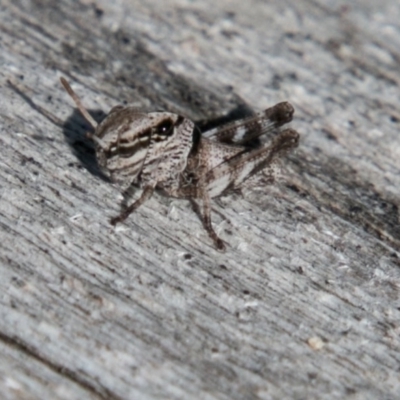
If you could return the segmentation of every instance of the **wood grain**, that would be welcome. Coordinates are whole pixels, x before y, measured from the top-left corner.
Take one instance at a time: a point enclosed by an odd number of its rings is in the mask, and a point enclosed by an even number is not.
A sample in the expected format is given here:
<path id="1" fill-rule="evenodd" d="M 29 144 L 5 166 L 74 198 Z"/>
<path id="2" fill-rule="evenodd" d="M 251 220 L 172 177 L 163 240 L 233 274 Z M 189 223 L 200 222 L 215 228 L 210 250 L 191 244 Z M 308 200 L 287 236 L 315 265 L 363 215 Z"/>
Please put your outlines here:
<path id="1" fill-rule="evenodd" d="M 347 5 L 338 1 L 205 1 L 173 0 L 169 2 L 126 0 L 116 2 L 96 1 L 2 0 L 0 7 L 0 395 L 1 399 L 398 399 L 400 391 L 400 260 L 399 200 L 400 196 L 400 71 L 400 5 L 397 1 L 356 0 Z M 98 120 L 114 105 L 129 102 L 142 109 L 180 112 L 203 126 L 221 118 L 238 116 L 287 100 L 297 109 L 292 126 L 302 134 L 300 148 L 288 159 L 281 184 L 226 197 L 213 204 L 214 227 L 229 246 L 225 254 L 216 251 L 188 202 L 155 196 L 115 231 L 107 220 L 118 213 L 121 195 L 98 171 L 91 145 L 84 137 L 88 128 L 59 83 L 59 76 L 65 76 Z"/>

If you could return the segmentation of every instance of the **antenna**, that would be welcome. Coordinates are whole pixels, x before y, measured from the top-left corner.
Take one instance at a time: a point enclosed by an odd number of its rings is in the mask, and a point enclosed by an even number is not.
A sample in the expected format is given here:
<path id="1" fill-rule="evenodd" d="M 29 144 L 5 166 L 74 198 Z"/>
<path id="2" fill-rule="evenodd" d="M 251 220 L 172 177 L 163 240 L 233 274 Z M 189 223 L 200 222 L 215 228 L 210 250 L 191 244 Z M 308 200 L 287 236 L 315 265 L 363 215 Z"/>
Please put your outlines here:
<path id="1" fill-rule="evenodd" d="M 65 89 L 70 96 L 74 101 L 79 110 L 88 123 L 89 122 L 91 126 L 95 129 L 96 129 L 98 125 L 97 123 L 92 117 L 86 109 L 85 109 L 80 100 L 69 84 L 64 77 L 60 77 L 60 80 Z"/>

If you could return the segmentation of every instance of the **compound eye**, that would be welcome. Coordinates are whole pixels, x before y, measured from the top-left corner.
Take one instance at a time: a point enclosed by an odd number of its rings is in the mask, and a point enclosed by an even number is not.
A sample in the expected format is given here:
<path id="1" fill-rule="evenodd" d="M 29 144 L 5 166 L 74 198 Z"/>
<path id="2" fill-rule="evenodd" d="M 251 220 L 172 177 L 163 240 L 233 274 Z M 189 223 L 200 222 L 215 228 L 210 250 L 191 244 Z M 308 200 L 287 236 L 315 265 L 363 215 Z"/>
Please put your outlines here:
<path id="1" fill-rule="evenodd" d="M 161 136 L 171 136 L 173 132 L 174 125 L 172 121 L 169 119 L 162 121 L 156 128 L 156 133 Z"/>

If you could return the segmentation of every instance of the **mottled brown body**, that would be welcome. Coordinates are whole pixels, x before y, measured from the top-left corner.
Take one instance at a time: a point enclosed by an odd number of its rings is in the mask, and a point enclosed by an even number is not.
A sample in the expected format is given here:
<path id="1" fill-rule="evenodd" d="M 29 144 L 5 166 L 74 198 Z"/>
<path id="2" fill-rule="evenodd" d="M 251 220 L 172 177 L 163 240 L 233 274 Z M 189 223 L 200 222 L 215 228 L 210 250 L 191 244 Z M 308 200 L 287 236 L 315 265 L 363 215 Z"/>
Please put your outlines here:
<path id="1" fill-rule="evenodd" d="M 142 113 L 131 107 L 118 106 L 113 108 L 102 122 L 98 125 L 83 106 L 65 79 L 61 78 L 62 84 L 74 100 L 82 114 L 94 128 L 94 132 L 90 135 L 96 144 L 96 153 L 99 164 L 112 180 L 121 184 L 127 197 L 133 184 L 144 188 L 140 198 L 124 209 L 120 215 L 110 220 L 113 225 L 124 220 L 151 196 L 156 188 L 171 197 L 202 200 L 203 204 L 202 220 L 205 228 L 217 247 L 222 250 L 225 246 L 212 227 L 210 200 L 232 190 L 239 189 L 244 182 L 262 172 L 267 183 L 274 182 L 276 161 L 298 145 L 299 134 L 290 128 L 277 133 L 270 143 L 254 146 L 253 140 L 275 130 L 292 119 L 294 109 L 288 102 L 280 103 L 252 117 L 230 123 L 203 133 L 200 140 L 194 141 L 193 136 L 195 127 L 192 121 L 176 114 L 164 112 Z"/>

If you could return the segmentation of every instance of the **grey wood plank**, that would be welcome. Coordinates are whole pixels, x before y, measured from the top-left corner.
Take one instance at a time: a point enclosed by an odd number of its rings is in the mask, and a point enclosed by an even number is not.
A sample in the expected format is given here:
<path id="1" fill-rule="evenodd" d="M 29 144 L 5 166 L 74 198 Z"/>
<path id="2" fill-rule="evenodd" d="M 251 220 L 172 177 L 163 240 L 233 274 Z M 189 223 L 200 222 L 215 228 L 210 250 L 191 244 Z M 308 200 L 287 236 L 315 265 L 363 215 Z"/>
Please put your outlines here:
<path id="1" fill-rule="evenodd" d="M 167 2 L 126 0 L 88 2 L 3 0 L 0 5 L 0 380 L 0 397 L 11 399 L 399 399 L 400 236 L 398 208 L 400 191 L 399 96 L 400 5 L 395 1 L 353 1 L 348 7 L 337 1 L 204 1 L 175 0 Z M 59 76 L 66 76 L 89 109 L 100 117 L 114 105 L 128 102 L 147 110 L 164 109 L 186 115 L 201 125 L 225 115 L 241 115 L 288 99 L 297 109 L 292 125 L 302 136 L 300 148 L 286 160 L 281 184 L 224 197 L 213 204 L 215 228 L 228 244 L 226 253 L 216 251 L 188 202 L 155 196 L 115 231 L 107 219 L 119 212 L 119 191 L 100 176 L 90 144 L 83 138 L 87 127 L 59 83 Z"/>

